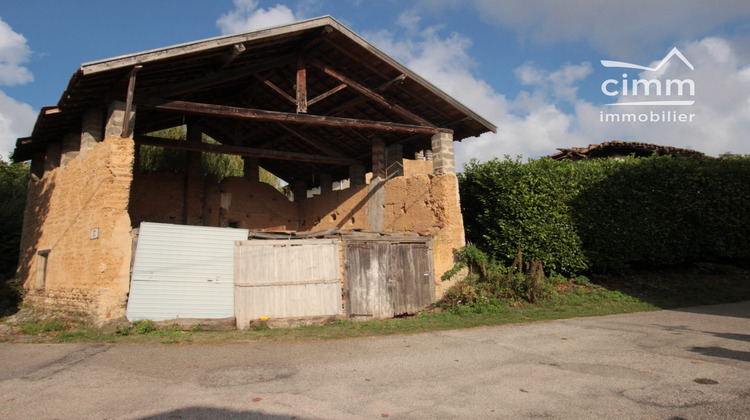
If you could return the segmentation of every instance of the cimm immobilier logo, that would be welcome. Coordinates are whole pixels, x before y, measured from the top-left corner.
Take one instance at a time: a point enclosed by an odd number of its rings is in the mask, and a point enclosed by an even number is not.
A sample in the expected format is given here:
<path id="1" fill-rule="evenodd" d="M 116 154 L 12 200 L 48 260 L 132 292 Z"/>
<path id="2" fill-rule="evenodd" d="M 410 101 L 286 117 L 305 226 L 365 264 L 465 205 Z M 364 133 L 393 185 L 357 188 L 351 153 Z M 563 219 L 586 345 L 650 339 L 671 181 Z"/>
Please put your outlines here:
<path id="1" fill-rule="evenodd" d="M 695 102 L 695 82 L 691 79 L 631 78 L 627 72 L 623 72 L 621 79 L 606 79 L 601 86 L 601 92 L 608 96 L 619 100 L 605 105 L 615 107 L 629 106 L 634 107 L 659 107 L 650 109 L 646 112 L 610 112 L 600 111 L 600 122 L 625 122 L 678 123 L 693 122 L 695 114 L 679 112 L 674 109 L 664 109 L 663 107 L 675 107 L 692 106 Z M 686 57 L 675 47 L 665 56 L 657 66 L 649 67 L 625 62 L 606 60 L 600 60 L 603 67 L 641 70 L 640 75 L 646 75 L 650 72 L 657 74 L 674 56 L 692 71 L 694 67 Z"/>

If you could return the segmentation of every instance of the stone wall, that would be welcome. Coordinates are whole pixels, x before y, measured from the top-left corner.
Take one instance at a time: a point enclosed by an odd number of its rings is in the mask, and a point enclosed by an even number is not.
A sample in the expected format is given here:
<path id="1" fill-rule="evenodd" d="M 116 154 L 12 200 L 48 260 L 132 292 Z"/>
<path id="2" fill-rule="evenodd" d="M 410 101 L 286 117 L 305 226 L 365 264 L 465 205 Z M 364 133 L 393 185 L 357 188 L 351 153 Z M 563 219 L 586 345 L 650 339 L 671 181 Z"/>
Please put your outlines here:
<path id="1" fill-rule="evenodd" d="M 64 168 L 57 168 L 47 172 L 43 178 L 30 184 L 23 232 L 18 276 L 24 280 L 24 287 L 27 291 L 24 303 L 41 309 L 80 313 L 98 321 L 121 316 L 125 313 L 129 283 L 132 241 L 130 233 L 131 224 L 128 212 L 129 197 L 132 175 L 134 144 L 130 138 L 111 137 L 93 146 L 87 153 L 69 161 Z M 96 235 L 92 235 L 92 229 L 96 229 Z"/>
<path id="2" fill-rule="evenodd" d="M 432 236 L 437 296 L 441 296 L 453 282 L 441 282 L 440 277 L 455 264 L 453 249 L 463 247 L 465 243 L 462 214 L 460 208 L 457 179 L 454 174 L 428 175 L 424 173 L 432 162 L 411 161 L 417 164 L 413 164 L 405 160 L 404 171 L 412 176 L 394 177 L 385 182 L 385 193 L 383 223 L 383 231 L 388 232 L 419 233 Z M 303 200 L 300 206 L 300 229 L 313 231 L 331 228 L 371 230 L 368 220 L 368 205 L 369 195 L 367 185 L 333 192 Z"/>
<path id="3" fill-rule="evenodd" d="M 132 140 L 113 137 L 98 143 L 85 153 L 69 161 L 64 168 L 51 169 L 42 179 L 31 184 L 23 235 L 20 274 L 28 291 L 26 303 L 40 308 L 84 313 L 98 322 L 125 315 L 132 247 L 131 227 L 138 227 L 142 221 L 181 224 L 185 221 L 185 175 L 165 172 L 137 174 L 134 180 L 132 169 L 134 148 Z M 200 203 L 191 219 L 208 226 L 235 226 L 250 229 L 311 231 L 330 228 L 370 230 L 371 206 L 369 202 L 373 191 L 365 184 L 293 202 L 268 184 L 242 178 L 227 178 L 219 184 L 214 176 L 191 178 L 190 191 L 199 191 Z M 428 234 L 433 237 L 437 296 L 441 296 L 448 285 L 439 280 L 440 276 L 453 266 L 453 249 L 464 245 L 463 224 L 458 200 L 457 181 L 454 174 L 427 175 L 433 163 L 427 161 L 405 161 L 404 171 L 407 176 L 394 177 L 383 182 L 385 192 L 382 209 L 378 209 L 384 231 Z M 91 240 L 91 229 L 98 229 L 98 238 Z M 46 275 L 42 264 L 46 258 Z"/>
<path id="4" fill-rule="evenodd" d="M 332 191 L 322 195 L 318 195 L 304 200 L 300 204 L 300 229 L 307 231 L 317 231 L 337 227 L 341 229 L 356 229 L 369 230 L 367 211 L 368 190 L 366 185 L 360 185 L 341 190 Z"/>
<path id="5" fill-rule="evenodd" d="M 454 282 L 444 282 L 439 278 L 455 264 L 453 249 L 463 247 L 465 243 L 464 229 L 459 199 L 457 179 L 454 174 L 447 173 L 439 175 L 420 175 L 391 178 L 386 185 L 385 214 L 384 229 L 389 232 L 415 232 L 432 235 L 436 287 L 436 293 L 439 298 Z"/>

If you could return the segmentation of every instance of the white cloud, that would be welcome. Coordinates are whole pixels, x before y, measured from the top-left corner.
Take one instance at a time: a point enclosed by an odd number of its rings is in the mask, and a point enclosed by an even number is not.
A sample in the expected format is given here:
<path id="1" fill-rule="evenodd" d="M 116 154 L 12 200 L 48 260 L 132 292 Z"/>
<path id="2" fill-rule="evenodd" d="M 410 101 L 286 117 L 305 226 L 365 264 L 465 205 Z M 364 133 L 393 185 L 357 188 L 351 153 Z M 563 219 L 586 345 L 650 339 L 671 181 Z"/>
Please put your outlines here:
<path id="1" fill-rule="evenodd" d="M 552 71 L 527 63 L 516 69 L 515 73 L 522 88 L 515 97 L 509 97 L 498 92 L 485 81 L 476 77 L 471 71 L 476 62 L 470 55 L 471 40 L 455 32 L 441 37 L 439 27 L 431 27 L 405 36 L 383 31 L 365 36 L 377 46 L 496 125 L 499 131 L 456 143 L 456 164 L 459 169 L 472 158 L 483 160 L 506 155 L 536 157 L 552 154 L 558 148 L 585 145 L 613 140 L 638 141 L 696 149 L 713 156 L 727 151 L 750 154 L 750 142 L 746 141 L 750 126 L 750 66 L 747 58 L 741 59 L 731 41 L 716 36 L 679 45 L 680 49 L 695 66 L 694 72 L 685 66 L 668 66 L 664 71 L 674 78 L 692 78 L 696 85 L 696 104 L 677 111 L 696 114 L 694 123 L 609 123 L 600 121 L 600 111 L 611 112 L 614 107 L 600 106 L 578 96 L 578 88 L 592 83 L 598 88 L 602 81 L 590 77 L 593 72 L 592 63 L 566 64 Z M 650 109 L 635 111 L 648 113 Z"/>
<path id="2" fill-rule="evenodd" d="M 278 4 L 272 7 L 266 9 L 262 8 L 258 8 L 259 2 L 256 0 L 233 0 L 235 9 L 219 17 L 216 22 L 217 26 L 223 34 L 229 34 L 241 32 L 245 32 L 257 29 L 291 23 L 297 20 L 291 9 L 284 5 Z M 304 3 L 309 7 L 313 7 L 312 3 Z"/>
<path id="3" fill-rule="evenodd" d="M 29 135 L 36 119 L 37 113 L 27 104 L 19 102 L 8 96 L 0 89 L 0 154 L 5 160 L 13 149 L 17 138 Z"/>
<path id="4" fill-rule="evenodd" d="M 567 64 L 558 70 L 552 72 L 534 67 L 532 63 L 527 63 L 516 69 L 515 74 L 523 85 L 532 86 L 542 90 L 550 94 L 555 98 L 562 101 L 575 102 L 578 88 L 575 84 L 583 80 L 593 72 L 592 66 L 588 61 L 577 65 Z"/>
<path id="5" fill-rule="evenodd" d="M 418 13 L 417 9 L 410 9 L 403 12 L 399 15 L 396 23 L 400 26 L 408 30 L 413 31 L 417 31 L 419 28 L 419 24 L 421 20 L 421 17 Z"/>
<path id="6" fill-rule="evenodd" d="M 0 19 L 0 84 L 9 86 L 27 83 L 33 81 L 33 75 L 23 64 L 27 62 L 31 55 L 31 51 L 24 36 L 13 31 L 9 25 Z M 14 149 L 16 138 L 29 135 L 36 120 L 36 112 L 27 104 L 19 102 L 8 96 L 0 89 L 0 155 L 3 159 L 7 158 L 9 153 Z"/>
<path id="7" fill-rule="evenodd" d="M 631 59 L 630 54 L 644 53 L 643 47 L 666 40 L 687 39 L 708 34 L 711 30 L 730 22 L 744 23 L 750 15 L 750 3 L 745 0 L 721 0 L 720 5 L 702 0 L 639 0 L 595 2 L 584 0 L 542 0 L 528 1 L 506 0 L 471 0 L 478 11 L 481 18 L 489 23 L 514 30 L 521 41 L 529 40 L 533 42 L 548 45 L 582 41 L 602 51 L 621 55 L 621 59 Z M 466 7 L 466 1 L 450 0 L 424 0 L 420 3 L 426 8 Z"/>
<path id="8" fill-rule="evenodd" d="M 575 84 L 591 72 L 590 64 L 568 65 L 555 72 L 547 72 L 528 64 L 518 69 L 517 73 L 533 90 L 520 92 L 516 98 L 509 98 L 497 92 L 485 81 L 474 76 L 471 71 L 476 62 L 467 52 L 472 44 L 470 39 L 455 33 L 443 38 L 439 36 L 439 28 L 432 27 L 424 30 L 411 39 L 400 37 L 398 42 L 392 33 L 382 31 L 365 37 L 432 83 L 490 121 L 498 127 L 498 134 L 489 133 L 456 144 L 456 164 L 459 169 L 472 158 L 483 160 L 496 156 L 513 155 L 537 156 L 554 152 L 555 148 L 579 142 L 579 135 L 571 132 L 576 117 L 567 114 L 554 104 L 550 94 L 562 96 L 571 101 L 575 101 Z"/>
<path id="9" fill-rule="evenodd" d="M 717 37 L 708 37 L 703 39 L 682 44 L 678 47 L 694 66 L 696 70 L 691 70 L 674 60 L 670 61 L 670 65 L 658 72 L 661 77 L 683 80 L 690 79 L 695 83 L 695 104 L 691 106 L 669 108 L 685 114 L 695 114 L 693 123 L 647 123 L 629 124 L 601 123 L 596 119 L 583 124 L 582 131 L 590 130 L 593 125 L 605 125 L 605 133 L 618 133 L 627 138 L 679 147 L 693 148 L 711 155 L 716 155 L 726 152 L 750 154 L 750 145 L 746 135 L 750 128 L 750 58 L 740 57 L 737 50 L 729 40 Z M 618 107 L 617 112 L 627 112 L 650 113 L 651 110 L 640 107 Z M 648 78 L 653 77 L 647 72 L 642 72 L 639 77 Z M 606 107 L 605 112 L 614 112 L 613 107 Z"/>
<path id="10" fill-rule="evenodd" d="M 9 25 L 0 19 L 0 85 L 5 85 L 9 86 L 31 82 L 33 80 L 33 76 L 29 70 L 21 65 L 28 61 L 31 54 L 31 51 L 27 44 L 26 38 L 22 35 L 13 31 Z"/>

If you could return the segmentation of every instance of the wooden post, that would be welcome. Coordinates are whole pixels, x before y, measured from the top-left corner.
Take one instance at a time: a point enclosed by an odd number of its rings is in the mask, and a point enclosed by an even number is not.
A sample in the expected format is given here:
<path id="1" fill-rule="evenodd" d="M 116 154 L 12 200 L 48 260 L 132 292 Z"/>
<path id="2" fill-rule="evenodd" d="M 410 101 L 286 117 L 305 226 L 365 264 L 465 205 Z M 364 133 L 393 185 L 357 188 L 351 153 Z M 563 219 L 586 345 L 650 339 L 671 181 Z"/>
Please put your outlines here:
<path id="1" fill-rule="evenodd" d="M 307 113 L 307 108 L 308 104 L 307 99 L 307 93 L 306 70 L 304 59 L 301 56 L 298 60 L 297 76 L 296 91 L 297 113 Z"/>
<path id="2" fill-rule="evenodd" d="M 122 129 L 121 137 L 125 138 L 130 136 L 130 120 L 129 116 L 132 109 L 135 84 L 136 76 L 137 72 L 142 68 L 142 65 L 135 65 L 131 71 L 129 77 L 129 81 L 125 105 L 125 110 L 124 114 L 125 116 L 123 124 Z"/>

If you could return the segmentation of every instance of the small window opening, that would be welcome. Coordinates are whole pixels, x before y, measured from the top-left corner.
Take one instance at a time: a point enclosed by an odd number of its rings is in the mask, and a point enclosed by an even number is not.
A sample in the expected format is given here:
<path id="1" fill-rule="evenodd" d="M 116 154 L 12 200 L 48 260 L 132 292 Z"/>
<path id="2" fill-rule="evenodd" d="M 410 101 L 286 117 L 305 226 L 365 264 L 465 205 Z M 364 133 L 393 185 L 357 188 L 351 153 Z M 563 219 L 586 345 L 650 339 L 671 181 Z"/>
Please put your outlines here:
<path id="1" fill-rule="evenodd" d="M 46 285 L 46 280 L 48 257 L 51 250 L 48 249 L 38 251 L 36 273 L 35 290 L 44 290 Z"/>
<path id="2" fill-rule="evenodd" d="M 239 228 L 240 226 L 239 221 L 234 220 L 230 220 L 229 222 L 228 220 L 228 227 L 233 228 Z"/>

